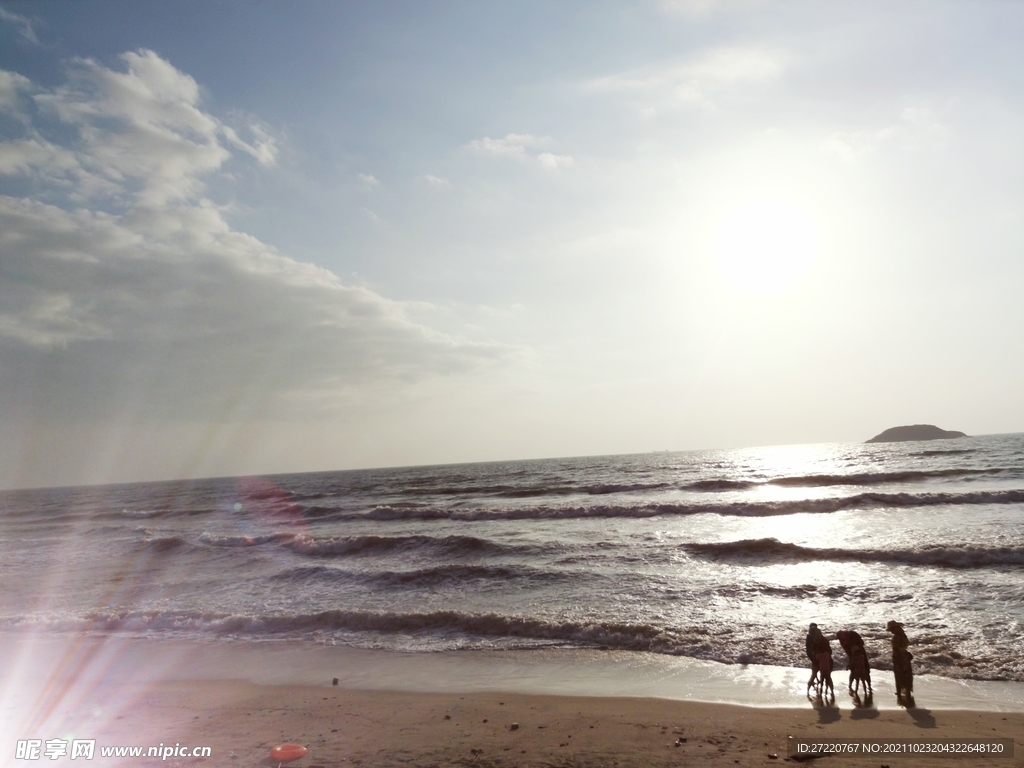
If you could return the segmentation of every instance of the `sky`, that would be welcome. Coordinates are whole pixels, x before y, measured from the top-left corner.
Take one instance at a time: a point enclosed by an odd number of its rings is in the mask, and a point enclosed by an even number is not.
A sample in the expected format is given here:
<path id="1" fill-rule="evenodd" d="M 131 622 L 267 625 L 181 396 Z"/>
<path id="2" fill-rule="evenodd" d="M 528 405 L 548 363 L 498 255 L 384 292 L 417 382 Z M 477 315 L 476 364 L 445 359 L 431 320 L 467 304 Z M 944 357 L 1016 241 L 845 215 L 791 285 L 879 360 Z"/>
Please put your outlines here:
<path id="1" fill-rule="evenodd" d="M 0 487 L 8 488 L 743 446 L 864 440 L 891 426 L 924 422 L 977 434 L 1024 431 L 1024 4 L 1007 0 L 970 2 L 701 0 L 600 3 L 131 1 L 0 0 Z"/>

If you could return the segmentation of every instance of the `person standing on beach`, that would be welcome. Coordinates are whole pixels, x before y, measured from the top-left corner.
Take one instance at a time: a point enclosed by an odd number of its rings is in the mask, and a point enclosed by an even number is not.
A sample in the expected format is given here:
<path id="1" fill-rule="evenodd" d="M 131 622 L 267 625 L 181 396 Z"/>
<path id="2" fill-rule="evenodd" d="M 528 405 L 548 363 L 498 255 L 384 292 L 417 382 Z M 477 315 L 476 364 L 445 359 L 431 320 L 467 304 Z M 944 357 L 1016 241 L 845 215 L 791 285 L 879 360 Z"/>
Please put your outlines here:
<path id="1" fill-rule="evenodd" d="M 817 654 L 822 640 L 824 640 L 824 636 L 816 623 L 810 623 L 809 630 L 805 641 L 806 649 L 806 653 L 811 663 L 811 675 L 807 686 L 808 690 L 814 685 L 819 671 L 818 660 Z"/>
<path id="2" fill-rule="evenodd" d="M 818 691 L 819 697 L 823 694 L 830 695 L 833 702 L 835 697 L 833 683 L 831 675 L 833 667 L 832 651 L 829 641 L 823 634 L 819 633 L 820 639 L 816 641 L 815 648 L 815 655 L 817 662 L 819 680 L 818 681 L 819 687 Z"/>
<path id="3" fill-rule="evenodd" d="M 898 705 L 908 707 L 914 707 L 912 670 L 911 666 L 912 654 L 908 651 L 909 641 L 901 623 L 891 619 L 886 626 L 887 631 L 893 634 L 892 641 L 892 659 Z"/>
<path id="4" fill-rule="evenodd" d="M 854 630 L 841 630 L 836 633 L 836 638 L 839 642 L 844 652 L 850 657 L 856 646 L 864 647 L 863 638 Z"/>
<path id="5" fill-rule="evenodd" d="M 862 637 L 854 630 L 841 630 L 836 633 L 836 637 L 848 658 L 847 668 L 850 672 L 848 687 L 852 693 L 860 689 L 860 683 L 864 684 L 867 695 L 871 694 L 870 670 L 865 647 Z M 855 680 L 857 684 L 855 689 Z"/>

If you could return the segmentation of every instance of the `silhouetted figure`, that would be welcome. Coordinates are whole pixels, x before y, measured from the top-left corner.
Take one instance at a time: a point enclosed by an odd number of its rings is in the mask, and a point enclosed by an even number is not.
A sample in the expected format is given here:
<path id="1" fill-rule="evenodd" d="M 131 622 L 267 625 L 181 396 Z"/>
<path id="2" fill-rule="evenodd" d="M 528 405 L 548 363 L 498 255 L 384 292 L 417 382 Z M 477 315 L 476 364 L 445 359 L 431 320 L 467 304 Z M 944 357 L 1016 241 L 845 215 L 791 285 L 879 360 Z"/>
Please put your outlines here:
<path id="1" fill-rule="evenodd" d="M 912 670 L 911 666 L 912 654 L 908 651 L 909 642 L 901 623 L 890 619 L 886 628 L 892 635 L 892 657 L 898 705 L 909 707 L 914 707 Z"/>
<path id="2" fill-rule="evenodd" d="M 863 640 L 857 631 L 850 630 L 842 630 L 836 633 L 836 637 L 848 658 L 848 664 L 847 668 L 850 672 L 848 688 L 856 698 L 863 683 L 866 697 L 872 695 L 869 664 Z"/>
<path id="3" fill-rule="evenodd" d="M 834 702 L 835 695 L 833 683 L 831 675 L 833 667 L 833 662 L 831 646 L 828 640 L 824 635 L 819 633 L 819 638 L 815 643 L 814 650 L 818 668 L 818 682 L 816 686 L 819 698 L 827 690 Z"/>
<path id="4" fill-rule="evenodd" d="M 817 653 L 817 647 L 824 638 L 816 623 L 810 623 L 809 630 L 805 641 L 806 649 L 806 653 L 811 663 L 811 675 L 807 686 L 808 690 L 815 684 L 819 671 Z"/>

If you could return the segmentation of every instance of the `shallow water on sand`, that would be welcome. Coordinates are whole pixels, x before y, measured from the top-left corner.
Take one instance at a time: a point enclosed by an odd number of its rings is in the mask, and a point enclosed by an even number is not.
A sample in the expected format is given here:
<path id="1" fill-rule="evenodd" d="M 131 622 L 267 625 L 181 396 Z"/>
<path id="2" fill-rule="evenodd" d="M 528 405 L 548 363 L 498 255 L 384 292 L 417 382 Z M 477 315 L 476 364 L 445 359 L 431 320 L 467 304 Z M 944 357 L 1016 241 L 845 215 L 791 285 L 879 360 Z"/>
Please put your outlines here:
<path id="1" fill-rule="evenodd" d="M 898 709 L 890 673 L 873 674 L 874 695 L 870 701 L 856 700 L 845 689 L 845 673 L 837 671 L 835 704 L 807 696 L 808 669 L 759 665 L 736 666 L 659 654 L 553 648 L 530 651 L 465 651 L 424 654 L 299 644 L 286 641 L 241 644 L 221 641 L 144 640 L 106 635 L 80 639 L 49 637 L 28 639 L 18 632 L 0 634 L 0 653 L 13 661 L 0 676 L 7 701 L 40 691 L 58 692 L 64 700 L 98 686 L 112 684 L 145 684 L 169 680 L 242 680 L 263 685 L 308 685 L 330 687 L 336 677 L 341 688 L 459 693 L 486 691 L 535 694 L 663 698 L 767 707 L 834 707 L 865 719 L 880 710 Z M 922 675 L 915 680 L 917 705 L 927 709 L 966 709 L 982 711 L 1024 711 L 1024 683 L 956 680 Z M 33 700 L 28 709 L 40 706 Z"/>

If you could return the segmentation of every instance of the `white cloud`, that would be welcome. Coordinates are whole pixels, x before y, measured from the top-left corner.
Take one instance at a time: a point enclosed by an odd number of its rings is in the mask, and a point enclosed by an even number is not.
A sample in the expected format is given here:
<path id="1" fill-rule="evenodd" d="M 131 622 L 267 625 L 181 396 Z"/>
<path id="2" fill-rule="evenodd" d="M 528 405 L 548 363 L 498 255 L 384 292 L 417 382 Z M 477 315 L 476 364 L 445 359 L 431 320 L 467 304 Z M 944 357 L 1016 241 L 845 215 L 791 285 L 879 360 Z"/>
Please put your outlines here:
<path id="1" fill-rule="evenodd" d="M 370 174 L 361 173 L 357 176 L 364 184 L 368 186 L 373 187 L 379 186 L 380 182 L 377 178 Z"/>
<path id="2" fill-rule="evenodd" d="M 253 138 L 242 140 L 239 130 L 201 110 L 198 83 L 149 50 L 123 53 L 127 72 L 114 71 L 89 60 L 78 60 L 70 67 L 67 84 L 48 90 L 38 89 L 32 95 L 44 118 L 55 120 L 76 131 L 77 140 L 60 147 L 44 138 L 40 128 L 31 128 L 19 147 L 10 142 L 5 144 L 5 172 L 36 173 L 50 182 L 61 178 L 79 203 L 100 195 L 115 198 L 123 205 L 161 206 L 177 201 L 196 199 L 204 190 L 202 175 L 218 170 L 231 156 L 231 149 L 241 150 L 266 166 L 273 165 L 278 152 L 275 139 L 258 123 L 251 122 L 240 129 Z M 25 78 L 6 72 L 0 80 L 0 103 L 17 108 L 9 94 L 15 89 L 26 90 Z"/>
<path id="3" fill-rule="evenodd" d="M 126 179 L 142 182 L 142 188 L 134 197 L 137 204 L 160 206 L 173 201 L 196 197 L 202 190 L 201 175 L 218 169 L 231 154 L 219 141 L 220 122 L 198 108 L 199 90 L 195 81 L 150 51 L 123 53 L 128 72 L 116 72 L 89 60 L 78 60 L 70 71 L 68 85 L 35 95 L 35 101 L 44 112 L 77 129 L 80 141 L 74 149 L 79 157 L 83 173 L 123 187 Z"/>
<path id="4" fill-rule="evenodd" d="M 632 98 L 655 104 L 689 104 L 713 109 L 712 95 L 717 91 L 742 84 L 762 82 L 776 78 L 785 70 L 786 56 L 776 51 L 757 48 L 728 47 L 713 50 L 688 63 L 650 66 L 589 81 L 586 85 L 591 90 L 624 94 Z"/>
<path id="5" fill-rule="evenodd" d="M 276 154 L 267 132 L 254 128 L 255 141 L 245 141 L 198 105 L 198 84 L 150 51 L 124 54 L 128 72 L 116 72 L 89 61 L 74 62 L 67 83 L 51 90 L 36 86 L 34 98 L 50 117 L 78 131 L 66 147 L 45 139 L 33 124 L 28 138 L 0 142 L 0 174 L 30 174 L 41 186 L 40 197 L 0 196 L 0 365 L 5 374 L 0 410 L 5 423 L 32 419 L 104 419 L 135 402 L 141 411 L 165 419 L 223 418 L 238 414 L 244 402 L 267 418 L 293 408 L 329 408 L 332 393 L 360 387 L 406 386 L 426 378 L 466 372 L 508 357 L 508 347 L 462 341 L 411 321 L 405 306 L 364 288 L 347 286 L 332 272 L 291 259 L 256 238 L 230 228 L 217 205 L 205 198 L 202 178 L 218 171 L 236 149 L 266 165 Z M 121 201 L 116 212 L 93 203 L 110 199 Z"/>
<path id="6" fill-rule="evenodd" d="M 911 106 L 905 108 L 901 113 L 900 119 L 904 135 L 913 134 L 920 142 L 936 147 L 943 147 L 952 135 L 951 128 L 938 120 L 933 109 L 926 106 Z"/>
<path id="7" fill-rule="evenodd" d="M 896 145 L 909 150 L 928 149 L 943 149 L 952 135 L 951 128 L 937 119 L 932 108 L 918 105 L 904 108 L 901 112 L 899 120 L 883 127 L 865 128 L 833 132 L 820 143 L 820 149 L 825 153 L 834 155 L 847 162 L 853 162 L 870 155 L 886 145 Z"/>
<path id="8" fill-rule="evenodd" d="M 547 168 L 554 169 L 560 169 L 567 168 L 573 165 L 574 161 L 572 157 L 567 155 L 557 155 L 545 152 L 546 153 L 540 153 L 537 157 L 541 164 Z"/>
<path id="9" fill-rule="evenodd" d="M 523 156 L 528 148 L 546 148 L 553 143 L 551 137 L 539 137 L 528 134 L 521 134 L 509 133 L 502 139 L 493 139 L 488 137 L 472 140 L 467 146 L 472 150 L 485 154 Z"/>
<path id="10" fill-rule="evenodd" d="M 33 27 L 32 21 L 26 17 L 18 15 L 0 7 L 0 21 L 11 23 L 19 27 L 19 32 L 25 40 L 35 45 L 39 45 L 39 41 Z"/>
<path id="11" fill-rule="evenodd" d="M 253 137 L 250 142 L 243 141 L 234 129 L 226 125 L 221 125 L 221 131 L 233 146 L 244 151 L 255 159 L 262 165 L 266 167 L 272 167 L 276 162 L 278 151 L 277 142 L 264 127 L 253 121 L 247 124 L 245 128 Z"/>
<path id="12" fill-rule="evenodd" d="M 34 172 L 59 177 L 80 171 L 80 165 L 74 154 L 50 143 L 37 138 L 12 140 L 0 143 L 0 174 L 11 175 L 26 175 Z"/>
<path id="13" fill-rule="evenodd" d="M 452 182 L 448 179 L 444 177 L 440 177 L 429 174 L 427 174 L 422 177 L 430 186 L 437 188 L 449 188 L 452 186 Z"/>
<path id="14" fill-rule="evenodd" d="M 697 15 L 705 13 L 719 4 L 719 0 L 661 0 L 658 4 L 659 9 L 666 14 L 675 15 L 682 13 L 688 15 Z"/>
<path id="15" fill-rule="evenodd" d="M 0 109 L 7 110 L 11 110 L 17 108 L 18 91 L 29 91 L 31 84 L 27 78 L 16 73 L 0 70 Z"/>
<path id="16" fill-rule="evenodd" d="M 480 154 L 535 160 L 546 168 L 555 169 L 569 167 L 573 162 L 572 156 L 564 155 L 556 155 L 549 152 L 537 152 L 537 150 L 546 149 L 554 145 L 552 137 L 510 133 L 503 138 L 499 139 L 488 137 L 472 140 L 466 145 L 470 150 Z"/>

